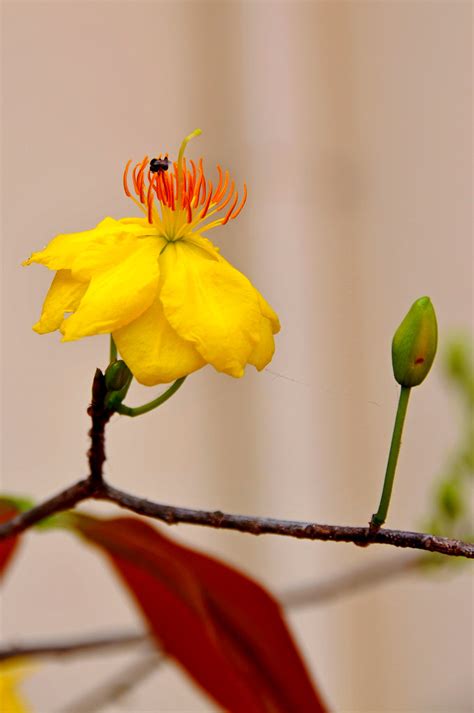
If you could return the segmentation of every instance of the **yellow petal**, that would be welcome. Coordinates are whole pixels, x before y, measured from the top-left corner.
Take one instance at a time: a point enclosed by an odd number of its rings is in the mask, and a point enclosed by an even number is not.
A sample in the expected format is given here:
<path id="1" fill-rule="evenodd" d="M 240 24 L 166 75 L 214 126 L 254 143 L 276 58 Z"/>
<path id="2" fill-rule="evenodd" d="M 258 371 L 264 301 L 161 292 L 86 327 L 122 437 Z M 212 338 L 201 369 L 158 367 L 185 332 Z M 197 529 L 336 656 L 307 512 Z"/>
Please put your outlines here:
<path id="1" fill-rule="evenodd" d="M 7 661 L 0 665 L 0 709 L 1 713 L 29 713 L 29 709 L 17 691 L 18 685 L 25 675 L 25 671 L 15 664 Z"/>
<path id="2" fill-rule="evenodd" d="M 0 674 L 0 711 L 7 713 L 28 713 L 28 710 L 20 697 L 16 691 L 14 685 L 5 679 L 4 675 Z"/>
<path id="3" fill-rule="evenodd" d="M 123 225 L 130 226 L 134 226 L 137 235 L 144 233 L 149 233 L 151 226 L 146 218 L 128 217 L 124 217 L 117 221 Z"/>
<path id="4" fill-rule="evenodd" d="M 71 273 L 74 278 L 82 280 L 90 281 L 92 277 L 100 272 L 111 268 L 129 257 L 136 250 L 138 243 L 136 236 L 122 235 L 112 236 L 108 236 L 98 236 L 96 240 L 90 242 L 82 249 L 78 253 L 71 266 Z"/>
<path id="5" fill-rule="evenodd" d="M 185 341 L 172 329 L 165 317 L 160 300 L 156 298 L 152 305 L 140 317 L 124 327 L 114 332 L 113 336 L 120 354 L 138 381 L 147 386 L 171 382 L 200 368 L 206 363 L 191 343 Z"/>
<path id="6" fill-rule="evenodd" d="M 157 291 L 159 275 L 158 258 L 160 247 L 159 241 L 153 238 L 143 238 L 137 243 L 138 247 L 129 257 L 110 269 L 100 273 L 93 278 L 76 312 L 64 321 L 61 327 L 65 342 L 96 334 L 112 332 L 130 323 L 146 310 L 154 300 Z"/>
<path id="7" fill-rule="evenodd" d="M 201 249 L 185 242 L 177 242 L 169 245 L 160 257 L 160 266 L 163 273 L 163 283 L 160 295 L 166 317 L 171 325 L 182 338 L 192 343 L 205 360 L 213 365 L 216 369 L 237 377 L 242 376 L 244 367 L 260 337 L 260 323 L 261 315 L 256 292 L 247 278 L 225 261 L 217 261 Z"/>
<path id="8" fill-rule="evenodd" d="M 40 320 L 34 325 L 33 329 L 39 334 L 43 334 L 51 332 L 59 328 L 64 319 L 65 313 L 75 311 L 88 287 L 87 283 L 78 281 L 72 278 L 70 270 L 61 270 L 56 273 L 45 299 Z"/>
<path id="9" fill-rule="evenodd" d="M 212 258 L 220 261 L 224 260 L 219 252 L 219 248 L 212 243 L 208 238 L 206 238 L 198 233 L 193 232 L 188 236 L 184 239 L 184 241 L 202 249 L 204 251 Z"/>
<path id="10" fill-rule="evenodd" d="M 269 320 L 272 326 L 272 333 L 275 334 L 279 332 L 281 328 L 280 322 L 277 314 L 259 291 L 254 287 L 256 293 L 261 313 L 265 317 Z M 226 260 L 219 253 L 218 258 L 219 260 L 226 263 L 228 266 L 232 267 L 230 263 Z M 215 250 L 219 250 L 216 247 Z"/>
<path id="11" fill-rule="evenodd" d="M 271 324 L 272 334 L 275 334 L 279 332 L 281 328 L 280 322 L 277 314 L 261 294 L 256 290 L 258 297 L 259 304 L 261 312 L 264 317 L 269 320 L 270 324 Z"/>
<path id="12" fill-rule="evenodd" d="M 99 259 L 99 254 L 107 267 L 113 262 L 114 258 L 107 262 L 107 256 L 115 249 L 121 250 L 123 243 L 127 244 L 139 237 L 145 236 L 153 232 L 151 226 L 146 227 L 143 221 L 132 219 L 123 219 L 119 221 L 109 217 L 103 220 L 92 230 L 76 233 L 58 235 L 41 251 L 33 253 L 23 264 L 28 265 L 34 262 L 42 264 L 52 270 L 67 269 L 74 270 L 76 263 L 78 272 L 74 277 L 81 277 L 80 270 L 89 268 L 88 260 Z M 86 255 L 83 265 L 81 261 L 81 255 Z M 87 274 L 85 279 L 89 279 L 91 274 Z"/>
<path id="13" fill-rule="evenodd" d="M 248 361 L 260 371 L 268 365 L 273 357 L 275 349 L 272 324 L 268 318 L 261 316 L 260 335 L 260 339 L 250 356 Z"/>

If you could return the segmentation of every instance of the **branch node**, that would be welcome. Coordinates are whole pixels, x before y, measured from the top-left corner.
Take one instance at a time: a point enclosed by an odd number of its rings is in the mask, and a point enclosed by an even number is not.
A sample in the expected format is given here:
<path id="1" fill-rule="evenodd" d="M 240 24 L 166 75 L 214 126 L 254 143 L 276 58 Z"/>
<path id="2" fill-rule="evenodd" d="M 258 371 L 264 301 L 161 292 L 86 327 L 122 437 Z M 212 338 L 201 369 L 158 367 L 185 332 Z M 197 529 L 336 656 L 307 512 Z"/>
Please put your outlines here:
<path id="1" fill-rule="evenodd" d="M 224 513 L 218 510 L 217 510 L 211 513 L 211 522 L 213 527 L 217 528 L 221 528 L 225 517 Z"/>
<path id="2" fill-rule="evenodd" d="M 174 512 L 172 508 L 167 508 L 165 511 L 164 516 L 164 520 L 168 525 L 172 525 L 177 524 L 178 521 Z"/>

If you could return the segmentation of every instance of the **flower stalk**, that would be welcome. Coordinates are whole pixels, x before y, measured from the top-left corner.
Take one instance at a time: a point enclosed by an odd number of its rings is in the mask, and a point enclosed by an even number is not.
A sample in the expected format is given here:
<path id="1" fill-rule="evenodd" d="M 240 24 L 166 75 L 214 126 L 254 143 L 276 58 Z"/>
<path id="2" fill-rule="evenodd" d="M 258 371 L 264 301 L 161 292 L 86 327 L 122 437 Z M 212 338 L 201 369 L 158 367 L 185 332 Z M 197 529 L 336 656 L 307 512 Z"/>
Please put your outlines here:
<path id="1" fill-rule="evenodd" d="M 164 403 L 176 393 L 185 381 L 186 377 L 182 377 L 177 380 L 162 394 L 153 400 L 138 407 L 129 407 L 121 403 L 115 407 L 115 411 L 122 415 L 133 417 L 139 416 L 149 412 L 160 406 Z"/>
<path id="2" fill-rule="evenodd" d="M 411 387 L 402 386 L 400 392 L 393 432 L 385 475 L 382 493 L 378 510 L 373 515 L 370 524 L 370 528 L 371 532 L 377 532 L 385 522 L 391 497 L 396 469 L 399 455 L 404 424 L 410 395 L 411 391 Z"/>
<path id="3" fill-rule="evenodd" d="M 430 297 L 424 296 L 415 301 L 396 331 L 392 341 L 392 365 L 395 380 L 400 384 L 401 388 L 392 437 L 381 498 L 378 510 L 371 518 L 369 530 L 371 534 L 376 533 L 385 522 L 391 497 L 403 430 L 411 388 L 420 385 L 429 373 L 435 357 L 437 346 L 438 332 L 436 316 Z"/>

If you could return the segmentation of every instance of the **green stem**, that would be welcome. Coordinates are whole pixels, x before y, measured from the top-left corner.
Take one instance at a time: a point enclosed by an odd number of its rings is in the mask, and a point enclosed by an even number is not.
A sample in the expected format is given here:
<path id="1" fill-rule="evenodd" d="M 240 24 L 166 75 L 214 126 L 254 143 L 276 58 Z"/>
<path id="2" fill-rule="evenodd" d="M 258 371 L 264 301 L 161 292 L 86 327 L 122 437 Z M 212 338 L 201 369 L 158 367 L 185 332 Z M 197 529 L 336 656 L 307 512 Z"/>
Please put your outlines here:
<path id="1" fill-rule="evenodd" d="M 117 360 L 117 347 L 113 338 L 111 334 L 110 336 L 110 350 L 109 363 L 111 363 Z"/>
<path id="2" fill-rule="evenodd" d="M 411 389 L 410 387 L 402 386 L 399 399 L 392 438 L 386 470 L 383 488 L 378 511 L 372 517 L 370 525 L 372 530 L 378 530 L 384 523 L 386 519 L 392 491 L 397 463 L 399 454 L 404 423 Z"/>
<path id="3" fill-rule="evenodd" d="M 155 399 L 139 407 L 129 407 L 123 404 L 118 405 L 115 409 L 118 413 L 132 417 L 138 416 L 146 413 L 158 407 L 168 400 L 173 394 L 177 392 L 184 382 L 186 378 L 185 375 L 173 383 L 165 392 Z"/>

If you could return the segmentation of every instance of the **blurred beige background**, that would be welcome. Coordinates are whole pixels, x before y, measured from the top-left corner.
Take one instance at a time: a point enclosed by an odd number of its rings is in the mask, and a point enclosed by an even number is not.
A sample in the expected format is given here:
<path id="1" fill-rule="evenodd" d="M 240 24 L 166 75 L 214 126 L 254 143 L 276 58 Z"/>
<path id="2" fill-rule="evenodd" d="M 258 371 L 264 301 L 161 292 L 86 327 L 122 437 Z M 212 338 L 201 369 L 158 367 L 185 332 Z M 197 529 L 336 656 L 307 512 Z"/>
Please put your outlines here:
<path id="1" fill-rule="evenodd" d="M 92 228 L 103 217 L 135 214 L 121 189 L 121 171 L 127 158 L 176 150 L 182 137 L 198 126 L 205 133 L 190 146 L 189 156 L 204 155 L 209 168 L 220 161 L 249 186 L 249 204 L 236 222 L 213 235 L 227 257 L 251 278 L 280 314 L 283 327 L 273 363 L 261 375 L 252 370 L 239 382 L 206 369 L 192 377 L 182 391 L 162 410 L 134 421 L 116 418 L 109 429 L 107 475 L 114 484 L 154 499 L 190 506 L 345 524 L 365 523 L 377 505 L 397 396 L 391 373 L 389 340 L 414 298 L 429 293 L 438 311 L 441 339 L 453 328 L 472 324 L 471 163 L 471 3 L 459 1 L 207 2 L 3 2 L 3 448 L 2 489 L 43 499 L 85 473 L 88 420 L 85 412 L 93 368 L 106 362 L 107 339 L 97 338 L 61 345 L 56 335 L 41 338 L 31 331 L 51 276 L 43 268 L 20 269 L 19 262 L 57 233 Z M 343 712 L 463 713 L 472 710 L 472 587 L 466 567 L 449 574 L 402 580 L 323 606 L 288 614 L 296 636 L 334 711 Z M 63 533 L 31 534 L 27 538 L 2 594 L 1 631 L 3 639 L 91 633 L 140 624 L 138 617 L 98 556 Z M 181 541 L 225 557 L 277 591 L 399 553 L 378 546 L 364 551 L 351 546 L 249 536 L 181 526 L 167 532 Z M 413 397 L 389 521 L 392 527 L 416 529 L 429 506 L 432 485 L 457 434 L 456 414 L 436 364 L 428 381 Z M 122 655 L 43 665 L 25 687 L 36 712 L 53 713 L 130 657 Z M 215 707 L 169 664 L 109 712 L 213 711 Z M 134 403 L 149 398 L 149 391 L 136 389 Z"/>

